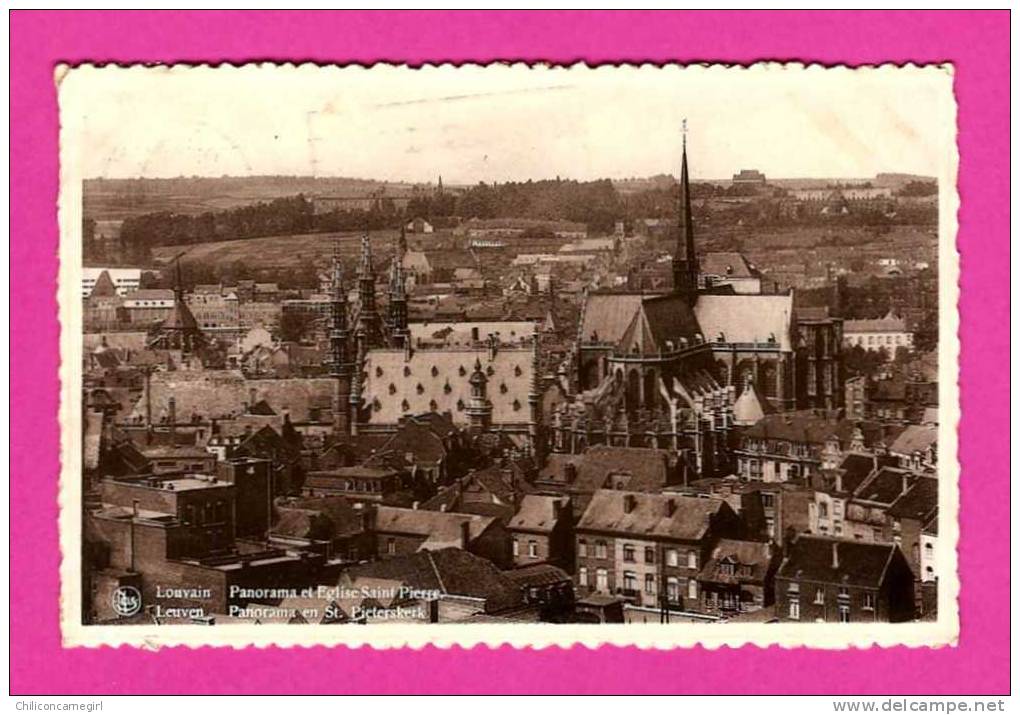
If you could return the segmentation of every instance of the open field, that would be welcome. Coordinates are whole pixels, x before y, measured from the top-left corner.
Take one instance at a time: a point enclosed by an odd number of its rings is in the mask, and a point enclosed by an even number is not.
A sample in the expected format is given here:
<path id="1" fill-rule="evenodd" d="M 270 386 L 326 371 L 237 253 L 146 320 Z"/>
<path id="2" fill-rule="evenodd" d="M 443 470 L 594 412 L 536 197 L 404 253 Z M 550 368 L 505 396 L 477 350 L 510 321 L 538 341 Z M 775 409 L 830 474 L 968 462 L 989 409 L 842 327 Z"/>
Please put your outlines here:
<path id="1" fill-rule="evenodd" d="M 306 264 L 323 265 L 331 258 L 336 243 L 346 266 L 351 266 L 360 254 L 362 232 L 356 231 L 275 236 L 187 245 L 160 246 L 152 250 L 155 263 L 167 263 L 180 253 L 182 266 L 193 264 L 224 266 L 240 262 L 255 270 L 296 268 Z M 371 231 L 370 240 L 376 263 L 392 255 L 398 230 Z M 449 232 L 438 231 L 429 235 L 407 234 L 408 243 L 411 248 L 435 248 L 449 244 L 452 238 Z"/>

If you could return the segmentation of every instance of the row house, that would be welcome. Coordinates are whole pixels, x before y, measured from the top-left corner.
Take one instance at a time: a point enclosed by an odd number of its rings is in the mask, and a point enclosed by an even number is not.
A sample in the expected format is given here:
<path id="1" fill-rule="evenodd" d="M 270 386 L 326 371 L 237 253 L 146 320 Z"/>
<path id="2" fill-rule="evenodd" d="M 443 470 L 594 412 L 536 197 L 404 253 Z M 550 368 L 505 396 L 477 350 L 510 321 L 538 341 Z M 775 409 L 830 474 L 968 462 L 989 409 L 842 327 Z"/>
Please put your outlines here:
<path id="1" fill-rule="evenodd" d="M 574 530 L 569 497 L 555 495 L 529 494 L 524 496 L 516 513 L 510 521 L 508 527 L 512 540 L 512 550 L 514 566 L 525 567 L 543 563 L 549 563 L 566 568 L 572 572 L 574 559 Z"/>
<path id="2" fill-rule="evenodd" d="M 784 482 L 808 479 L 821 469 L 834 467 L 845 453 L 866 451 L 883 444 L 903 430 L 895 426 L 864 422 L 857 422 L 843 418 L 838 411 L 820 410 L 803 410 L 766 415 L 756 423 L 739 434 L 735 451 L 738 476 L 748 481 Z"/>
<path id="3" fill-rule="evenodd" d="M 614 595 L 624 599 L 634 608 L 698 612 L 701 600 L 699 574 L 718 538 L 739 536 L 741 528 L 739 517 L 724 500 L 680 495 L 601 490 L 595 493 L 576 527 L 577 588 L 580 594 Z"/>
<path id="4" fill-rule="evenodd" d="M 781 622 L 829 622 L 838 623 L 901 622 L 911 620 L 916 613 L 913 575 L 905 557 L 897 545 L 866 543 L 823 537 L 802 535 L 791 543 L 775 577 L 776 614 Z"/>

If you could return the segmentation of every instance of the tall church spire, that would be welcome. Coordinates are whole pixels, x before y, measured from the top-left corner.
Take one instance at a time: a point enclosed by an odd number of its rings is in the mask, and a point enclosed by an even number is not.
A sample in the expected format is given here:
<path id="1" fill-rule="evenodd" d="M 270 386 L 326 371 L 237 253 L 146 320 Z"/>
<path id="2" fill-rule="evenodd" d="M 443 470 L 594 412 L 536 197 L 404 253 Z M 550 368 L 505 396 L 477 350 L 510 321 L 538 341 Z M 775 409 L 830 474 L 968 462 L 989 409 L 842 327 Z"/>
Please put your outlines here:
<path id="1" fill-rule="evenodd" d="M 673 263 L 674 293 L 682 295 L 692 303 L 697 300 L 697 287 L 699 268 L 695 245 L 691 206 L 689 177 L 686 144 L 686 118 L 683 122 L 683 142 L 677 234 L 677 240 L 674 253 Z"/>

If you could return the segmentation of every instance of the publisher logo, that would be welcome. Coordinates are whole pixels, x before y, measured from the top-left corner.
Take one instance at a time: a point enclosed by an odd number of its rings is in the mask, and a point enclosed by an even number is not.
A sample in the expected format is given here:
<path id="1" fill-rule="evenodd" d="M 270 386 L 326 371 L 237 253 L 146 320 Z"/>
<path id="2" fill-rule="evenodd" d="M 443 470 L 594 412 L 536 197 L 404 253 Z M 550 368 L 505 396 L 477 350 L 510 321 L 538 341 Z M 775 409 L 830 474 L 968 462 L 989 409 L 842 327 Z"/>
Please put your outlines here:
<path id="1" fill-rule="evenodd" d="M 129 586 L 120 586 L 112 593 L 112 607 L 117 614 L 123 617 L 128 617 L 136 614 L 141 610 L 142 602 L 141 594 L 135 587 Z"/>

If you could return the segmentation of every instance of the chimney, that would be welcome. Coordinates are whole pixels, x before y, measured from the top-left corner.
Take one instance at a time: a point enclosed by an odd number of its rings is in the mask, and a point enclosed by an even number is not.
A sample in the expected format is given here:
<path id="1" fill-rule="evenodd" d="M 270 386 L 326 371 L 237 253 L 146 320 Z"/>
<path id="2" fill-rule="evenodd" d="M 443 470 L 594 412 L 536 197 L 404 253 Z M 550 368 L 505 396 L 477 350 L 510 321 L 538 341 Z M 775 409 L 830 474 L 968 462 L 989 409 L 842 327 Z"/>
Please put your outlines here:
<path id="1" fill-rule="evenodd" d="M 418 510 L 420 505 L 420 501 L 413 501 L 411 506 L 412 510 Z"/>
<path id="2" fill-rule="evenodd" d="M 628 514 L 634 511 L 636 507 L 637 503 L 636 495 L 628 494 L 624 496 L 624 511 Z"/>
<path id="3" fill-rule="evenodd" d="M 257 401 L 256 398 L 257 393 L 256 389 L 253 387 L 249 389 L 249 399 L 248 410 L 251 411 Z"/>
<path id="4" fill-rule="evenodd" d="M 675 513 L 677 508 L 677 504 L 676 499 L 672 498 L 668 498 L 665 505 L 665 513 L 666 517 L 672 517 Z"/>
<path id="5" fill-rule="evenodd" d="M 838 542 L 833 540 L 831 545 L 832 547 L 832 567 L 835 571 L 839 569 Z"/>
<path id="6" fill-rule="evenodd" d="M 168 420 L 170 424 L 170 432 L 171 438 L 175 437 L 176 431 L 176 402 L 175 398 L 171 396 L 168 400 Z M 173 442 L 173 439 L 170 440 Z"/>
<path id="7" fill-rule="evenodd" d="M 461 521 L 460 527 L 461 531 L 461 547 L 467 551 L 470 543 L 470 520 Z"/>

